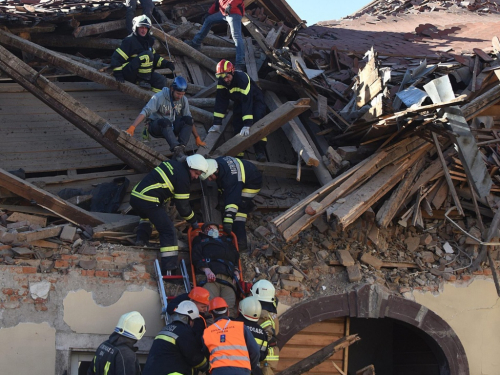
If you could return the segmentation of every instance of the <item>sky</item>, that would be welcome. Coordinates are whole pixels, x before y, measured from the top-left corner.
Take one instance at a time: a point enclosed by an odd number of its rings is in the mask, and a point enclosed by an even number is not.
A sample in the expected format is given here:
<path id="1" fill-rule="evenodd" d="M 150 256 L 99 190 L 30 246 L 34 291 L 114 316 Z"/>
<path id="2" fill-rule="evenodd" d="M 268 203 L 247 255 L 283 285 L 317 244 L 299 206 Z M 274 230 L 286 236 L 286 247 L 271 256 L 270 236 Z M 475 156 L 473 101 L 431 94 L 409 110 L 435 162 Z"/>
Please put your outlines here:
<path id="1" fill-rule="evenodd" d="M 372 1 L 370 0 L 286 0 L 287 2 L 298 15 L 302 19 L 307 20 L 307 26 L 311 26 L 319 21 L 336 20 L 355 12 Z"/>

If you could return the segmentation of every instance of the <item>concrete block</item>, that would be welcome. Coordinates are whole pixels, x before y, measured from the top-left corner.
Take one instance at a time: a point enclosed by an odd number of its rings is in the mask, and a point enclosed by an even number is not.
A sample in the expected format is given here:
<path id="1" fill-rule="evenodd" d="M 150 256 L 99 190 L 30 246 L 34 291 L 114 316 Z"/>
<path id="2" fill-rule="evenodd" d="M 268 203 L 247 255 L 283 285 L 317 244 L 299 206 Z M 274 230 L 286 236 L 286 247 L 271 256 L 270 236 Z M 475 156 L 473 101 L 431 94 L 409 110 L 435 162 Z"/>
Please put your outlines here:
<path id="1" fill-rule="evenodd" d="M 263 226 L 260 226 L 254 230 L 254 234 L 263 236 L 264 237 L 265 237 L 270 234 L 270 232 L 267 228 Z"/>
<path id="2" fill-rule="evenodd" d="M 282 289 L 284 289 L 290 291 L 290 292 L 299 290 L 301 285 L 300 282 L 296 281 L 281 279 L 281 285 Z"/>
<path id="3" fill-rule="evenodd" d="M 91 270 L 96 268 L 97 263 L 98 262 L 94 259 L 90 260 L 80 260 L 79 265 L 82 268 L 86 270 Z"/>
<path id="4" fill-rule="evenodd" d="M 356 265 L 346 267 L 347 273 L 348 273 L 348 277 L 350 282 L 357 282 L 361 280 L 362 278 L 361 270 L 360 269 L 359 264 L 354 264 Z"/>
<path id="5" fill-rule="evenodd" d="M 77 228 L 69 225 L 65 225 L 67 226 L 64 226 L 59 237 L 63 241 L 69 242 L 73 242 L 74 239 L 76 234 Z"/>
<path id="6" fill-rule="evenodd" d="M 352 266 L 356 263 L 355 262 L 350 253 L 348 250 L 337 250 L 336 253 L 341 265 L 346 266 L 344 267 Z"/>
<path id="7" fill-rule="evenodd" d="M 417 250 L 420 244 L 420 238 L 418 237 L 409 237 L 405 239 L 405 243 L 408 251 L 413 252 Z"/>
<path id="8" fill-rule="evenodd" d="M 432 263 L 435 261 L 433 252 L 427 251 L 423 251 L 421 254 L 421 260 L 425 263 Z"/>
<path id="9" fill-rule="evenodd" d="M 279 266 L 277 270 L 278 273 L 281 274 L 289 274 L 291 272 L 292 268 L 292 266 Z"/>
<path id="10" fill-rule="evenodd" d="M 327 230 L 328 232 L 329 227 L 325 220 L 324 220 L 323 216 L 319 216 L 313 223 L 313 226 L 321 233 L 325 233 Z"/>

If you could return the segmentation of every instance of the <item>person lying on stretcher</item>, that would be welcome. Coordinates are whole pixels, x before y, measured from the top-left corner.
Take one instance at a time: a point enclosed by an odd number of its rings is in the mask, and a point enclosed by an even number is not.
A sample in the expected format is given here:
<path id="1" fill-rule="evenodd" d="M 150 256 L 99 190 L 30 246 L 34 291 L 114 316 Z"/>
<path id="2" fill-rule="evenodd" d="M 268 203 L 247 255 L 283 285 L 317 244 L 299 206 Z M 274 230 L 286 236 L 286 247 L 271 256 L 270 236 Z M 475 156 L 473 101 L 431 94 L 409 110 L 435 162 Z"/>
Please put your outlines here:
<path id="1" fill-rule="evenodd" d="M 195 237 L 192 243 L 192 263 L 196 270 L 204 273 L 207 280 L 199 284 L 209 291 L 211 300 L 216 297 L 222 297 L 227 303 L 229 307 L 229 317 L 236 317 L 236 308 L 235 310 L 237 285 L 240 278 L 240 270 L 238 269 L 239 259 L 239 254 L 233 243 L 232 237 L 222 234 L 219 230 L 219 226 L 215 223 L 205 223 L 199 235 Z"/>

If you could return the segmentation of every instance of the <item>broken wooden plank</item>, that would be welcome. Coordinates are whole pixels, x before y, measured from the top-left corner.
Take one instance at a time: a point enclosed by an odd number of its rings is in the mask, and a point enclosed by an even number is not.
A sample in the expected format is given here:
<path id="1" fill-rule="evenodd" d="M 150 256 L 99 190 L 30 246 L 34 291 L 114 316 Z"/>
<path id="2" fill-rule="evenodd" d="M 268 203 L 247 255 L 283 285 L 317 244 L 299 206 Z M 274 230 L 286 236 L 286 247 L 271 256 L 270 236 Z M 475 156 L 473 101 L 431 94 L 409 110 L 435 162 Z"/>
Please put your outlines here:
<path id="1" fill-rule="evenodd" d="M 314 166 L 319 166 L 319 161 L 302 131 L 299 128 L 293 119 L 282 126 L 282 128 L 297 154 L 302 151 L 301 157 L 307 165 Z M 283 104 L 275 93 L 266 91 L 264 96 L 266 104 L 270 111 L 275 111 Z"/>
<path id="2" fill-rule="evenodd" d="M 459 198 L 456 191 L 448 169 L 447 164 L 442 152 L 441 147 L 437 138 L 436 134 L 432 131 L 432 135 L 434 142 L 435 146 L 437 150 L 439 159 L 442 165 L 443 171 L 444 171 L 444 175 L 454 202 L 460 215 L 464 216 L 464 212 L 461 206 Z"/>
<path id="3" fill-rule="evenodd" d="M 309 104 L 310 100 L 308 99 L 301 99 L 285 103 L 276 110 L 272 112 L 251 126 L 249 136 L 245 137 L 238 135 L 235 136 L 226 142 L 214 151 L 214 155 L 224 155 L 235 156 L 239 153 L 244 151 L 248 148 L 280 127 L 287 122 L 300 114 L 310 108 Z"/>
<path id="4" fill-rule="evenodd" d="M 17 177 L 0 168 L 0 186 L 26 199 L 35 201 L 37 205 L 57 214 L 59 216 L 64 218 L 69 221 L 78 225 L 90 225 L 95 226 L 103 223 L 103 221 L 91 213 L 67 202 L 60 198 L 37 187 L 32 184 Z"/>
<path id="5" fill-rule="evenodd" d="M 45 238 L 56 237 L 60 234 L 62 230 L 65 225 L 60 225 L 44 228 L 38 229 L 33 231 L 17 233 L 17 237 L 18 241 L 23 241 L 28 242 L 45 239 Z"/>
<path id="6" fill-rule="evenodd" d="M 81 130 L 94 139 L 119 158 L 136 170 L 142 172 L 147 172 L 162 162 L 165 157 L 112 125 L 59 88 L 4 48 L 0 46 L 0 68 L 25 88 Z"/>
<path id="7" fill-rule="evenodd" d="M 254 82 L 258 82 L 259 81 L 258 72 L 255 59 L 255 53 L 252 42 L 252 38 L 248 37 L 247 37 L 245 38 L 244 39 L 245 45 L 246 67 L 246 71 L 247 73 Z"/>
<path id="8" fill-rule="evenodd" d="M 129 215 L 131 216 L 125 216 L 123 220 L 118 221 L 110 223 L 106 223 L 98 225 L 93 228 L 93 238 L 95 239 L 104 238 L 104 233 L 108 233 L 110 231 L 120 231 L 122 232 L 133 231 L 133 229 L 137 227 L 140 217 Z"/>
<path id="9" fill-rule="evenodd" d="M 392 194 L 390 198 L 386 200 L 376 214 L 376 219 L 377 223 L 380 228 L 387 228 L 408 195 L 415 178 L 424 164 L 424 160 L 422 158 L 419 162 L 415 163 L 403 180 Z"/>
<path id="10" fill-rule="evenodd" d="M 92 35 L 100 34 L 112 31 L 124 29 L 126 26 L 126 20 L 117 20 L 115 21 L 110 21 L 82 26 L 76 27 L 72 34 L 75 38 L 79 38 Z"/>
<path id="11" fill-rule="evenodd" d="M 7 222 L 8 221 L 12 222 L 27 221 L 31 224 L 40 225 L 38 226 L 45 227 L 47 223 L 47 218 L 45 217 L 38 216 L 26 214 L 18 212 L 15 212 L 7 218 Z"/>
<path id="12" fill-rule="evenodd" d="M 334 353 L 339 351 L 348 347 L 354 343 L 360 340 L 357 334 L 343 337 L 333 342 L 327 346 L 321 349 L 284 370 L 276 374 L 279 375 L 299 375 L 312 369 L 326 360 L 331 357 Z"/>
<path id="13" fill-rule="evenodd" d="M 204 141 L 207 145 L 199 147 L 196 153 L 201 155 L 205 157 L 209 155 L 215 147 L 217 143 L 221 137 L 224 133 L 228 124 L 232 121 L 233 116 L 233 112 L 230 110 L 223 120 L 221 127 L 219 132 L 208 132 L 207 136 L 205 137 Z"/>

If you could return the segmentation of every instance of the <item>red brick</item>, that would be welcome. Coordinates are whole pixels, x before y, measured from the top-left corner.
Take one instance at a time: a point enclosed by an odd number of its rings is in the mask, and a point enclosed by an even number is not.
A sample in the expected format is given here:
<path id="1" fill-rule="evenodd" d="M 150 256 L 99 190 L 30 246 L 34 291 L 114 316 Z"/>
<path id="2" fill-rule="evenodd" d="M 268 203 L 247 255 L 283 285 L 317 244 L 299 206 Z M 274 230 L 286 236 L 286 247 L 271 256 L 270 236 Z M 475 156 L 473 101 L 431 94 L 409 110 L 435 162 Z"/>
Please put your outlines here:
<path id="1" fill-rule="evenodd" d="M 86 276 L 93 277 L 95 276 L 95 270 L 87 270 Z"/>
<path id="2" fill-rule="evenodd" d="M 3 294 L 8 295 L 9 295 L 9 296 L 14 294 L 16 292 L 11 288 L 3 288 L 2 291 Z"/>
<path id="3" fill-rule="evenodd" d="M 49 309 L 44 305 L 46 304 L 40 303 L 35 303 L 35 307 L 36 311 L 46 311 Z"/>
<path id="4" fill-rule="evenodd" d="M 108 277 L 108 271 L 104 271 L 100 270 L 102 271 L 96 271 L 95 274 L 96 277 Z"/>
<path id="5" fill-rule="evenodd" d="M 22 272 L 25 274 L 30 274 L 37 273 L 37 268 L 35 267 L 31 267 L 25 266 L 27 267 L 22 267 Z"/>
<path id="6" fill-rule="evenodd" d="M 122 273 L 121 271 L 109 271 L 109 277 L 119 277 L 123 274 Z"/>
<path id="7" fill-rule="evenodd" d="M 17 301 L 21 298 L 18 297 L 20 296 L 13 295 L 9 296 L 8 300 L 13 301 Z"/>
<path id="8" fill-rule="evenodd" d="M 279 297 L 282 296 L 280 297 L 288 296 L 290 295 L 290 291 L 282 289 L 278 289 L 277 291 L 276 289 L 275 295 Z"/>
<path id="9" fill-rule="evenodd" d="M 489 268 L 487 268 L 483 270 L 483 274 L 486 276 L 492 276 L 492 270 Z"/>
<path id="10" fill-rule="evenodd" d="M 139 273 L 138 278 L 140 279 L 147 280 L 151 278 L 151 275 L 150 274 L 146 272 L 147 273 Z"/>
<path id="11" fill-rule="evenodd" d="M 98 261 L 106 261 L 110 262 L 113 261 L 113 257 L 109 256 L 97 256 L 96 259 Z"/>
<path id="12" fill-rule="evenodd" d="M 0 245 L 0 250 L 6 250 L 11 249 L 11 246 L 9 245 Z"/>
<path id="13" fill-rule="evenodd" d="M 302 292 L 292 292 L 291 295 L 291 297 L 298 298 L 302 298 L 304 297 L 304 293 Z"/>
<path id="14" fill-rule="evenodd" d="M 68 268 L 69 266 L 69 265 L 68 261 L 64 260 L 57 260 L 56 259 L 54 268 Z"/>
<path id="15" fill-rule="evenodd" d="M 81 273 L 82 276 L 87 276 L 87 270 L 83 270 L 82 268 Z"/>
<path id="16" fill-rule="evenodd" d="M 481 268 L 480 270 L 474 271 L 473 274 L 476 275 L 483 275 L 483 271 Z"/>
<path id="17" fill-rule="evenodd" d="M 471 280 L 472 276 L 470 275 L 461 275 L 461 279 L 464 281 L 468 281 Z"/>
<path id="18" fill-rule="evenodd" d="M 61 259 L 66 260 L 77 260 L 80 258 L 76 255 L 63 254 L 62 256 L 61 254 Z"/>

